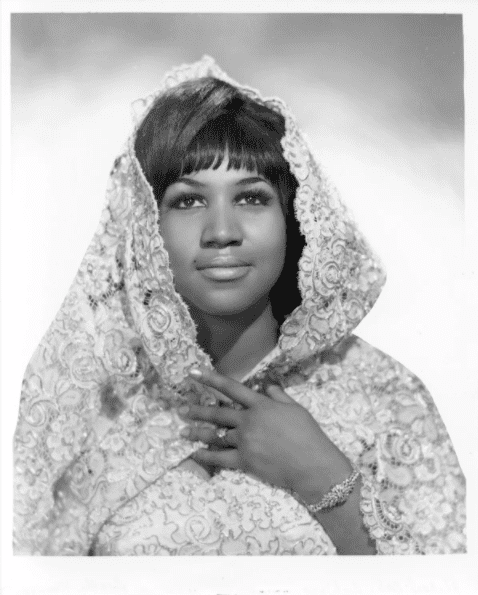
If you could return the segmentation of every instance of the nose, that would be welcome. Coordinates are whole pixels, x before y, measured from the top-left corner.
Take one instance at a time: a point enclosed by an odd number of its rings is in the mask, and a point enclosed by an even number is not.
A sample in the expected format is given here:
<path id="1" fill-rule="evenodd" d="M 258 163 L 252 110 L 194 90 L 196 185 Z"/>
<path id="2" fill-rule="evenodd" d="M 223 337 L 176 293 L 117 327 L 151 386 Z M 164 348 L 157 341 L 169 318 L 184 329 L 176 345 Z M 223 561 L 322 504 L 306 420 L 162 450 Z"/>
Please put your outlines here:
<path id="1" fill-rule="evenodd" d="M 201 247 L 223 248 L 229 246 L 241 246 L 243 239 L 242 229 L 233 205 L 223 204 L 218 204 L 208 209 L 201 237 Z"/>

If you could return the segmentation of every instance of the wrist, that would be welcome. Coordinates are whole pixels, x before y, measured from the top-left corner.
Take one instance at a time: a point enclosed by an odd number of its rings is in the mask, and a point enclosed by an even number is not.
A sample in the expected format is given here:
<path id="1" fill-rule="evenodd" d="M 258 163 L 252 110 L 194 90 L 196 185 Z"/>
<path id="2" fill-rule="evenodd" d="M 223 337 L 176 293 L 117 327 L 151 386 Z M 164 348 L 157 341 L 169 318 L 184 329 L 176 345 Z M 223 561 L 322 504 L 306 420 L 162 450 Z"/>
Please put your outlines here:
<path id="1" fill-rule="evenodd" d="M 320 465 L 310 467 L 304 475 L 292 486 L 292 490 L 306 505 L 314 504 L 318 502 L 335 486 L 342 483 L 351 476 L 354 471 L 354 467 L 348 458 L 342 453 L 339 450 L 326 466 L 322 460 Z"/>

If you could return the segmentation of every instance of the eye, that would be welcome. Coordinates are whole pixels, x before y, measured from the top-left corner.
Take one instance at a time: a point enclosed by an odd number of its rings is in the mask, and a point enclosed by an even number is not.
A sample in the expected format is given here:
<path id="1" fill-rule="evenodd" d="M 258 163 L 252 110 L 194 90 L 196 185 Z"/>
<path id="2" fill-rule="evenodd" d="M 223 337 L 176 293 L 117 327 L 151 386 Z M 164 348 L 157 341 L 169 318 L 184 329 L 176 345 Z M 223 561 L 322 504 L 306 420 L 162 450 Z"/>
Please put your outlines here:
<path id="1" fill-rule="evenodd" d="M 236 204 L 243 206 L 265 206 L 271 202 L 272 198 L 271 196 L 264 192 L 259 192 L 248 192 L 241 195 L 236 199 Z"/>
<path id="2" fill-rule="evenodd" d="M 187 210 L 191 209 L 200 208 L 204 206 L 204 198 L 199 196 L 189 195 L 182 195 L 176 199 L 170 204 L 170 208 L 181 210 Z"/>

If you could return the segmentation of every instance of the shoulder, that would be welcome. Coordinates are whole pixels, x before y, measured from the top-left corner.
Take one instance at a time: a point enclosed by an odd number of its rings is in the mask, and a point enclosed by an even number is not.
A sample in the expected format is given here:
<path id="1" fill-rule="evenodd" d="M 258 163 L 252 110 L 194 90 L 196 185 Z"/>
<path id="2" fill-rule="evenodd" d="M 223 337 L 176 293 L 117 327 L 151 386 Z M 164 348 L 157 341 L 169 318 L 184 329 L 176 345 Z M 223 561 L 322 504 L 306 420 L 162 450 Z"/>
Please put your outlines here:
<path id="1" fill-rule="evenodd" d="M 365 525 L 376 542 L 378 553 L 446 553 L 466 551 L 465 530 L 465 499 L 466 483 L 450 438 L 431 396 L 421 380 L 405 366 L 392 357 L 357 337 L 351 336 L 319 356 L 305 368 L 306 381 L 301 395 L 298 387 L 295 391 L 301 403 L 308 408 L 332 441 L 352 460 L 359 466 L 362 476 L 362 494 L 361 507 Z"/>
<path id="2" fill-rule="evenodd" d="M 374 389 L 373 393 L 379 394 L 386 400 L 387 395 L 393 395 L 398 389 L 402 393 L 411 393 L 422 396 L 425 400 L 423 404 L 431 398 L 425 386 L 418 376 L 391 356 L 356 336 L 352 335 L 339 343 L 332 349 L 322 354 L 321 362 L 325 364 L 334 363 L 339 366 L 345 376 L 353 376 L 361 381 L 364 386 L 369 385 Z"/>
<path id="3" fill-rule="evenodd" d="M 323 364 L 334 364 L 340 368 L 342 379 L 342 384 L 356 387 L 366 398 L 374 427 L 377 431 L 388 433 L 394 428 L 413 435 L 421 441 L 438 444 L 450 441 L 447 431 L 431 395 L 419 377 L 394 358 L 356 336 L 351 336 L 323 355 L 322 360 Z"/>
<path id="4" fill-rule="evenodd" d="M 386 374 L 387 378 L 398 377 L 412 379 L 416 382 L 420 382 L 417 376 L 394 358 L 355 335 L 351 335 L 338 343 L 332 348 L 322 353 L 322 362 L 329 362 L 335 361 L 344 367 L 348 367 L 365 370 L 372 370 Z"/>

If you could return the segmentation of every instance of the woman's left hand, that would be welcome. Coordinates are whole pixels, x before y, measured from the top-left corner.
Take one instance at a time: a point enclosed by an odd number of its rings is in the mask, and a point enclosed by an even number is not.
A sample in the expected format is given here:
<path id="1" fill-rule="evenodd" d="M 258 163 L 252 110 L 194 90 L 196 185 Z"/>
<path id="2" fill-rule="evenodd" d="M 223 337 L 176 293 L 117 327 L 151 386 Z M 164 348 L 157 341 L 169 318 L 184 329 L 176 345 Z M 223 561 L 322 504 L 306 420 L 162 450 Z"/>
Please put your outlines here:
<path id="1" fill-rule="evenodd" d="M 181 407 L 180 412 L 187 419 L 206 422 L 217 427 L 189 427 L 185 433 L 190 440 L 200 440 L 216 449 L 199 449 L 193 456 L 194 461 L 209 466 L 243 470 L 270 484 L 297 492 L 305 499 L 319 500 L 334 485 L 343 480 L 350 474 L 352 467 L 345 455 L 331 442 L 308 411 L 293 400 L 278 386 L 268 386 L 265 395 L 250 389 L 238 382 L 214 371 L 202 371 L 200 376 L 190 374 L 195 380 L 215 389 L 230 400 L 243 406 L 242 410 L 229 407 L 189 405 L 188 411 Z"/>

